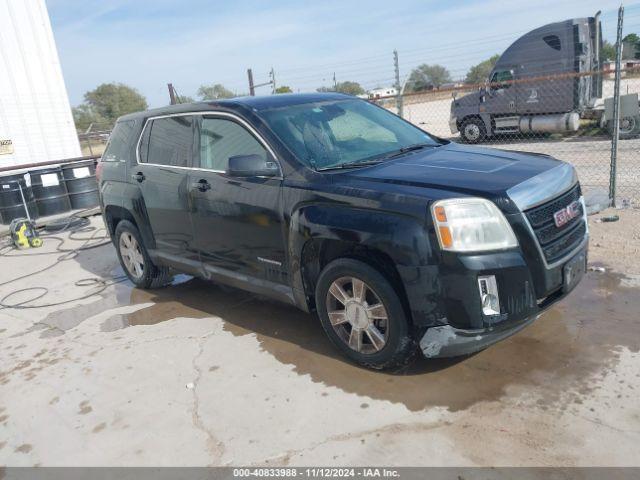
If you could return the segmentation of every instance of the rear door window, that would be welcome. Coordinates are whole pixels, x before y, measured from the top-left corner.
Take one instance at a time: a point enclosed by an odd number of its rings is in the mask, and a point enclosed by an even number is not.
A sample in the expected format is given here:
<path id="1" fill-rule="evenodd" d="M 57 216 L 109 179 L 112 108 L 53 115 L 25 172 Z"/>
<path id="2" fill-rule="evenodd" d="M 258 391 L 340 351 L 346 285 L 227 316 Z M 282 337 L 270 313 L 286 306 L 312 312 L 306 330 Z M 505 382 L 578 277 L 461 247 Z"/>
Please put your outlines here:
<path id="1" fill-rule="evenodd" d="M 102 157 L 102 162 L 115 161 L 126 161 L 133 150 L 131 143 L 134 133 L 135 120 L 130 120 L 126 121 L 121 121 L 116 124 L 114 129 L 110 136 L 107 147 Z"/>
<path id="2" fill-rule="evenodd" d="M 227 170 L 229 158 L 233 156 L 246 155 L 258 155 L 267 161 L 267 151 L 259 141 L 247 130 L 236 122 L 224 119 L 204 117 L 200 129 L 200 143 L 199 148 L 200 168 L 210 169 L 216 171 L 223 172 Z"/>
<path id="3" fill-rule="evenodd" d="M 148 122 L 142 137 L 139 153 L 140 161 L 144 163 L 180 167 L 191 167 L 192 159 L 194 132 L 193 128 L 194 124 L 193 116 L 175 116 L 155 119 Z"/>

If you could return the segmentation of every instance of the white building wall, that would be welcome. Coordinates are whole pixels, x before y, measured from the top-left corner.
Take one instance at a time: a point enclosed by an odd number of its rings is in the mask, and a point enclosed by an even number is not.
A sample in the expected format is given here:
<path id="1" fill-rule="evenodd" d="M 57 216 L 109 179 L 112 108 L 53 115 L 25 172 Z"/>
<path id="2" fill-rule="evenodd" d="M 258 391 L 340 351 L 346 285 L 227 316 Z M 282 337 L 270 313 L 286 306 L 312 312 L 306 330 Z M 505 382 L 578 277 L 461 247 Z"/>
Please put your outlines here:
<path id="1" fill-rule="evenodd" d="M 44 0 L 0 0 L 0 167 L 77 157 L 82 156 L 75 128 L 50 21 Z"/>

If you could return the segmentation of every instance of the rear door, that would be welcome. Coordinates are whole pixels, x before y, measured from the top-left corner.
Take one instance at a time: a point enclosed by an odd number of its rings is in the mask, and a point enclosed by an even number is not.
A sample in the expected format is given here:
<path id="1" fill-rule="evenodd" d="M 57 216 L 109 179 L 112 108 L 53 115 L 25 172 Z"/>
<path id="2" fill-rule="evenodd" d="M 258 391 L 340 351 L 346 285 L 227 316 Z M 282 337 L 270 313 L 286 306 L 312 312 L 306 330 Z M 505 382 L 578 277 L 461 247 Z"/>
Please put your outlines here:
<path id="1" fill-rule="evenodd" d="M 189 248 L 194 238 L 189 214 L 188 181 L 188 173 L 193 161 L 195 126 L 195 117 L 191 115 L 173 115 L 148 120 L 138 145 L 138 165 L 130 170 L 132 182 L 137 183 L 141 189 L 147 216 L 155 239 L 157 251 L 170 261 L 190 260 L 194 266 L 199 266 L 198 254 Z"/>
<path id="2" fill-rule="evenodd" d="M 239 279 L 248 276 L 286 285 L 285 254 L 281 202 L 281 178 L 246 177 L 238 178 L 227 175 L 228 160 L 231 156 L 256 154 L 268 158 L 268 148 L 246 124 L 238 119 L 217 115 L 207 115 L 200 118 L 198 124 L 198 145 L 195 168 L 190 175 L 192 210 L 195 240 L 194 245 L 202 260 L 205 271 L 213 275 L 223 270 L 225 275 L 231 272 Z"/>

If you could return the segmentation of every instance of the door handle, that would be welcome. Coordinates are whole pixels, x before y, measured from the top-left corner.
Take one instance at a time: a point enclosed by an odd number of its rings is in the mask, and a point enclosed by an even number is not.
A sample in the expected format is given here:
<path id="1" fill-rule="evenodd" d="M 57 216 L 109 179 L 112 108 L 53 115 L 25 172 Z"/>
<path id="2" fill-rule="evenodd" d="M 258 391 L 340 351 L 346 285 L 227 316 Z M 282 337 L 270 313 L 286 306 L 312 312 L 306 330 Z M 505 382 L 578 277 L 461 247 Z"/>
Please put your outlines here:
<path id="1" fill-rule="evenodd" d="M 211 189 L 211 184 L 205 179 L 201 179 L 191 185 L 193 189 L 195 189 L 199 190 L 201 192 L 206 192 L 206 191 Z"/>
<path id="2" fill-rule="evenodd" d="M 133 179 L 140 183 L 144 181 L 146 177 L 145 176 L 142 172 L 136 172 L 138 173 L 134 174 L 131 175 L 132 179 Z"/>

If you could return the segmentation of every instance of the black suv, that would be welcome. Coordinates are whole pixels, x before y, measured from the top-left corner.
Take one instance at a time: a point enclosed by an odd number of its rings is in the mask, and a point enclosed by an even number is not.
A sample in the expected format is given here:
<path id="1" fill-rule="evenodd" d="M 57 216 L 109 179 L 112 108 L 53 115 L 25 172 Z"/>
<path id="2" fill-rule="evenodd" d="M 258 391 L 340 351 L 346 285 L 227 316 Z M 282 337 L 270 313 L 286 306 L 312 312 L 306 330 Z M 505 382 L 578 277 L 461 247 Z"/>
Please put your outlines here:
<path id="1" fill-rule="evenodd" d="M 306 311 L 316 312 L 330 340 L 352 360 L 375 369 L 403 365 L 419 347 L 426 357 L 448 357 L 477 351 L 518 331 L 537 318 L 543 310 L 572 290 L 584 275 L 589 235 L 580 187 L 573 167 L 548 156 L 465 146 L 438 139 L 393 114 L 366 101 L 338 94 L 294 94 L 244 98 L 175 106 L 120 117 L 98 169 L 103 215 L 124 270 L 135 285 L 147 289 L 168 284 L 172 270 L 188 273 L 288 302 Z"/>

